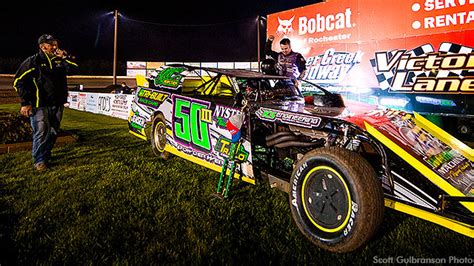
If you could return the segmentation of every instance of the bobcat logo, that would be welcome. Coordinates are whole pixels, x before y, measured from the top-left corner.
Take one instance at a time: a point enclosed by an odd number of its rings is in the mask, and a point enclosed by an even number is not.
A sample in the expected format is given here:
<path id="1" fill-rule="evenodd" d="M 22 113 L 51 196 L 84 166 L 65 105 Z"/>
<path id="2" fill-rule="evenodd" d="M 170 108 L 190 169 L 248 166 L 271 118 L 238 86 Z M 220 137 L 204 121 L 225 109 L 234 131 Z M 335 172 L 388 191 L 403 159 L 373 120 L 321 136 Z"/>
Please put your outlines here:
<path id="1" fill-rule="evenodd" d="M 278 17 L 279 25 L 277 29 L 277 34 L 281 36 L 281 35 L 285 35 L 289 34 L 293 32 L 292 21 L 293 21 L 295 17 L 294 15 L 291 19 L 287 20 L 283 20 Z"/>

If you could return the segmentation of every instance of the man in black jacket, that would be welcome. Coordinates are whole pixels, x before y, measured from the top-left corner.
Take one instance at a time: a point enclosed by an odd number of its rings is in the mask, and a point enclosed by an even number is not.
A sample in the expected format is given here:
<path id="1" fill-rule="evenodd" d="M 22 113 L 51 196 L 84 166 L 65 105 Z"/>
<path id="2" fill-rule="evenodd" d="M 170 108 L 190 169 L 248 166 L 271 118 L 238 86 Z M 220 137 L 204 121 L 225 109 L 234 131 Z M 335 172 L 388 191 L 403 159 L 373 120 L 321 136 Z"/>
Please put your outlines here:
<path id="1" fill-rule="evenodd" d="M 67 84 L 67 75 L 72 70 L 77 68 L 77 64 L 69 57 L 65 51 L 58 48 L 58 41 L 52 35 L 44 34 L 38 38 L 39 52 L 28 58 L 22 63 L 16 73 L 13 86 L 20 96 L 21 104 L 20 114 L 28 116 L 33 130 L 33 140 L 32 155 L 35 169 L 40 171 L 48 169 L 48 162 L 51 156 L 51 151 L 54 146 L 62 117 L 64 106 L 67 102 L 68 91 Z"/>

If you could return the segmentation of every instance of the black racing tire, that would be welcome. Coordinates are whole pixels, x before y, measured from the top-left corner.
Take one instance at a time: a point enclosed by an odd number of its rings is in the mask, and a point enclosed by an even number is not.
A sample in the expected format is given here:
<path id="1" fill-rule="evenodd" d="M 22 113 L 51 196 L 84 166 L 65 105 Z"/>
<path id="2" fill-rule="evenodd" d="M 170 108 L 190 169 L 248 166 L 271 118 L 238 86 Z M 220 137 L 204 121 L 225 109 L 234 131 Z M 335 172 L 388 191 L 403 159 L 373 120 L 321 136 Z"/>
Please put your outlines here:
<path id="1" fill-rule="evenodd" d="M 169 152 L 165 151 L 166 143 L 167 143 L 166 134 L 166 121 L 162 113 L 158 113 L 154 118 L 152 124 L 150 142 L 151 140 L 151 145 L 153 153 L 163 160 L 167 160 L 169 157 Z"/>
<path id="2" fill-rule="evenodd" d="M 290 182 L 289 202 L 293 219 L 299 229 L 312 243 L 331 252 L 344 253 L 353 251 L 364 245 L 375 233 L 383 219 L 384 201 L 382 187 L 373 168 L 363 157 L 356 153 L 337 147 L 325 147 L 308 152 L 297 164 L 293 171 Z"/>

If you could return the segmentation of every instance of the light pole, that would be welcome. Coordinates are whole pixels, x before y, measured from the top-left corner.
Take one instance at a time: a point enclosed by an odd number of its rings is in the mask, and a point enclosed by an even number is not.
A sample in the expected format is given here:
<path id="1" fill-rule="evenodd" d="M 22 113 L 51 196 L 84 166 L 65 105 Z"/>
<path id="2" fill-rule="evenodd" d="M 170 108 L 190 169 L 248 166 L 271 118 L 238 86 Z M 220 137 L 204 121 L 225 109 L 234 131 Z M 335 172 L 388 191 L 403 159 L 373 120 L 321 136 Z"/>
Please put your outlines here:
<path id="1" fill-rule="evenodd" d="M 117 84 L 116 70 L 117 60 L 117 40 L 118 22 L 118 10 L 115 10 L 114 13 L 114 46 L 113 65 L 113 83 L 114 85 Z"/>
<path id="2" fill-rule="evenodd" d="M 257 51 L 258 67 L 258 71 L 262 70 L 260 68 L 261 55 L 260 54 L 260 16 L 257 16 Z"/>

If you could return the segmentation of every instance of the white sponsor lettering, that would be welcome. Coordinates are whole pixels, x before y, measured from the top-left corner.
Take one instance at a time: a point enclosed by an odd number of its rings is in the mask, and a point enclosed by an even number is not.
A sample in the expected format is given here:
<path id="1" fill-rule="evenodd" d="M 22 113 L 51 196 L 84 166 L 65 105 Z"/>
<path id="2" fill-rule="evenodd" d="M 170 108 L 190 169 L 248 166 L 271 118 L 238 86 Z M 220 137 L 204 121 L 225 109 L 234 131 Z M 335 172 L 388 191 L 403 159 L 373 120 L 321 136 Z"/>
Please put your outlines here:
<path id="1" fill-rule="evenodd" d="M 474 0 L 468 0 L 470 1 L 464 0 L 426 0 L 424 4 L 424 10 L 426 11 L 430 11 L 455 7 L 458 6 L 462 6 L 470 4 L 474 4 Z"/>
<path id="2" fill-rule="evenodd" d="M 293 206 L 297 207 L 297 187 L 298 181 L 301 175 L 305 168 L 307 168 L 307 161 L 300 166 L 295 174 L 295 176 L 293 180 L 293 183 L 291 187 L 292 203 Z"/>
<path id="3" fill-rule="evenodd" d="M 449 14 L 445 14 L 432 17 L 428 17 L 424 18 L 424 28 L 434 28 L 445 27 L 453 25 L 462 25 L 472 23 L 474 20 L 474 11 L 470 11 L 468 12 L 464 12 Z"/>
<path id="4" fill-rule="evenodd" d="M 309 57 L 307 60 L 307 70 L 304 79 L 315 80 L 319 82 L 338 82 L 342 81 L 350 69 L 352 69 L 353 65 L 358 64 L 362 61 L 363 51 L 357 51 L 356 53 L 344 52 L 336 52 L 336 50 L 332 48 L 326 50 L 324 54 L 313 57 Z"/>
<path id="5" fill-rule="evenodd" d="M 350 33 L 348 34 L 340 34 L 332 36 L 324 36 L 316 38 L 310 37 L 311 38 L 306 38 L 305 37 L 304 42 L 310 44 L 316 43 L 329 42 L 343 40 L 349 39 L 351 38 L 351 34 Z"/>
<path id="6" fill-rule="evenodd" d="M 407 54 L 403 49 L 394 53 L 390 59 L 387 52 L 376 53 L 377 67 L 377 72 L 390 72 L 394 67 L 395 69 L 390 90 L 396 92 L 404 92 L 408 91 L 421 92 L 461 92 L 470 93 L 474 92 L 474 79 L 470 77 L 462 77 L 458 76 L 446 77 L 420 77 L 414 80 L 412 84 L 407 83 L 409 73 L 415 71 L 438 71 L 436 72 L 469 69 L 474 69 L 474 54 L 442 54 L 434 53 L 418 56 Z"/>
<path id="7" fill-rule="evenodd" d="M 217 104 L 213 114 L 214 117 L 218 117 L 229 118 L 234 115 L 242 113 L 237 109 L 236 109 L 224 106 L 218 105 Z"/>
<path id="8" fill-rule="evenodd" d="M 358 204 L 354 202 L 352 202 L 352 208 L 350 216 L 350 218 L 346 227 L 343 232 L 344 236 L 347 236 L 352 229 L 354 225 L 354 220 L 358 211 Z"/>
<path id="9" fill-rule="evenodd" d="M 350 28 L 353 26 L 351 22 L 351 18 L 352 12 L 350 8 L 346 8 L 345 12 L 335 13 L 337 14 L 331 14 L 324 16 L 319 13 L 314 16 L 310 18 L 303 16 L 299 18 L 298 29 L 298 35 L 311 34 L 318 32 L 332 31 L 334 30 Z"/>

